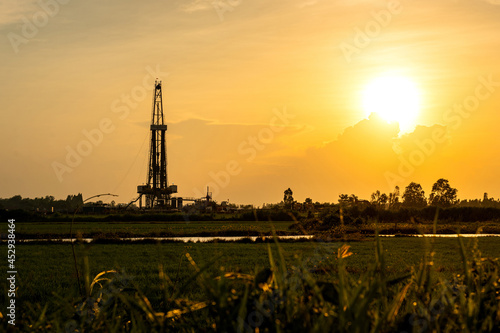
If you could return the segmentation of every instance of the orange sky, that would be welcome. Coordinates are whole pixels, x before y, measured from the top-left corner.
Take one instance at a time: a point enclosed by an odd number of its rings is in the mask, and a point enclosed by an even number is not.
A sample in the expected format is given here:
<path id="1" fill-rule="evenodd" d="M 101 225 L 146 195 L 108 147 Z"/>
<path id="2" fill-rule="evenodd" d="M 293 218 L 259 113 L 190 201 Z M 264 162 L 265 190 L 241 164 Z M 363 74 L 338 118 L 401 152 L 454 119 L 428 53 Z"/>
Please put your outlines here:
<path id="1" fill-rule="evenodd" d="M 211 184 L 215 200 L 257 204 L 281 201 L 285 189 L 291 186 L 296 200 L 336 201 L 340 193 L 354 193 L 365 199 L 376 190 L 389 193 L 396 184 L 403 188 L 412 181 L 421 183 L 427 195 L 436 179 L 448 178 L 461 199 L 482 197 L 484 192 L 495 198 L 500 197 L 500 154 L 500 133 L 497 129 L 500 118 L 500 34 L 500 6 L 496 0 L 444 1 L 311 0 L 275 1 L 248 0 L 136 1 L 18 0 L 0 4 L 0 109 L 0 162 L 0 197 L 53 195 L 60 199 L 82 191 L 85 197 L 104 192 L 118 193 L 117 202 L 128 202 L 136 196 L 136 186 L 145 181 L 148 155 L 148 131 L 154 78 L 162 79 L 165 116 L 168 124 L 168 160 L 169 182 L 178 185 L 181 196 L 198 196 Z M 403 133 L 374 114 L 368 119 L 362 107 L 361 92 L 372 79 L 394 70 L 415 82 L 422 93 L 421 108 L 413 132 Z M 84 152 L 68 159 L 68 150 Z"/>

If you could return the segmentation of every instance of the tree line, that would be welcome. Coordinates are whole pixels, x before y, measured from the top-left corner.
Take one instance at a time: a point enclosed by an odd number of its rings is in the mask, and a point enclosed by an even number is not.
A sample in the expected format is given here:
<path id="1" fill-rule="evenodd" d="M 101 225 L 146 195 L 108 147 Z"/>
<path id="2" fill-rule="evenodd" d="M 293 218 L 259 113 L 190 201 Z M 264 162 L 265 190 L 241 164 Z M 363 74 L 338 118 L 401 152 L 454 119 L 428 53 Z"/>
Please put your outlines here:
<path id="1" fill-rule="evenodd" d="M 454 207 L 483 207 L 500 208 L 500 201 L 493 198 L 489 198 L 487 193 L 484 193 L 483 200 L 476 199 L 474 200 L 459 200 L 457 196 L 458 190 L 450 185 L 448 179 L 440 178 L 433 184 L 430 195 L 427 198 L 424 191 L 420 184 L 412 182 L 406 187 L 401 197 L 399 195 L 400 190 L 397 186 L 392 194 L 387 195 L 378 191 L 374 192 L 371 196 L 371 203 L 388 208 L 423 208 L 430 206 L 443 208 Z"/>
<path id="2" fill-rule="evenodd" d="M 65 200 L 56 200 L 54 196 L 37 197 L 33 199 L 29 198 L 23 198 L 19 195 L 16 195 L 10 198 L 0 199 L 0 209 L 17 210 L 44 212 L 48 213 L 51 212 L 62 212 L 71 213 L 75 211 L 78 207 L 83 205 L 83 198 L 81 193 L 74 195 L 68 195 Z"/>
<path id="3" fill-rule="evenodd" d="M 465 200 L 459 200 L 457 196 L 458 190 L 450 185 L 448 179 L 440 178 L 433 184 L 430 195 L 427 197 L 421 185 L 415 182 L 411 182 L 404 190 L 402 194 L 399 187 L 397 185 L 392 193 L 383 193 L 378 190 L 372 193 L 369 200 L 360 199 L 356 194 L 340 194 L 338 200 L 338 205 L 346 207 L 351 207 L 355 206 L 362 207 L 371 206 L 376 208 L 388 210 L 409 209 L 421 209 L 429 206 L 442 208 L 457 207 L 477 207 L 500 208 L 500 201 L 489 197 L 487 193 L 484 193 L 483 199 Z M 332 205 L 327 203 L 322 204 L 318 202 L 314 203 L 311 198 L 306 198 L 304 202 L 300 203 L 294 200 L 292 191 L 289 187 L 284 193 L 284 197 L 281 204 L 285 209 L 294 210 L 320 210 L 328 207 Z"/>

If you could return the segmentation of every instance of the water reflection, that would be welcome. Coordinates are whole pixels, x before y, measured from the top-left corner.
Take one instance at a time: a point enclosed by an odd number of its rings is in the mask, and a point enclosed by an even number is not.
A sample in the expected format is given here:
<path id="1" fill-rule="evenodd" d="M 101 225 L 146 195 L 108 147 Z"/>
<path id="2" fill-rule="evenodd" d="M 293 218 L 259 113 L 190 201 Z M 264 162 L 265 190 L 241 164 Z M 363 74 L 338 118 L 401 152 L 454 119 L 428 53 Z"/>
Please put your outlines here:
<path id="1" fill-rule="evenodd" d="M 145 240 L 164 241 L 171 241 L 194 242 L 210 242 L 218 240 L 225 241 L 239 241 L 244 239 L 248 239 L 254 241 L 258 239 L 271 239 L 273 236 L 213 236 L 209 237 L 133 237 L 113 239 L 111 240 L 132 241 L 141 241 Z M 76 241 L 76 239 L 65 238 L 61 239 L 53 238 L 55 239 L 33 239 L 17 240 L 23 242 L 47 242 L 51 241 L 60 242 L 67 242 Z M 309 235 L 296 235 L 294 236 L 278 236 L 278 240 L 289 240 L 310 239 L 315 236 Z M 91 238 L 83 238 L 82 241 L 88 243 L 92 242 L 94 240 Z"/>
<path id="2" fill-rule="evenodd" d="M 468 238 L 485 237 L 500 237 L 500 234 L 397 234 L 399 235 L 390 234 L 386 235 L 380 234 L 381 237 L 434 237 L 451 238 L 464 237 Z"/>
<path id="3" fill-rule="evenodd" d="M 120 241 L 129 242 L 149 240 L 156 241 L 179 241 L 187 243 L 188 242 L 212 242 L 217 241 L 234 242 L 244 240 L 256 241 L 258 239 L 271 239 L 273 236 L 218 236 L 200 237 L 192 236 L 194 237 L 187 236 L 189 237 L 132 237 L 109 239 L 111 241 Z M 381 237 L 429 237 L 452 238 L 463 237 L 467 238 L 486 237 L 500 237 L 500 234 L 419 234 L 380 234 Z M 64 238 L 60 239 L 54 238 L 52 239 L 20 239 L 15 241 L 22 242 L 67 242 L 76 241 L 76 239 Z M 278 236 L 278 240 L 303 240 L 312 239 L 314 235 L 296 235 L 292 236 Z M 83 238 L 82 241 L 88 243 L 92 242 L 95 239 L 89 238 Z M 99 240 L 105 241 L 108 239 L 100 239 Z"/>

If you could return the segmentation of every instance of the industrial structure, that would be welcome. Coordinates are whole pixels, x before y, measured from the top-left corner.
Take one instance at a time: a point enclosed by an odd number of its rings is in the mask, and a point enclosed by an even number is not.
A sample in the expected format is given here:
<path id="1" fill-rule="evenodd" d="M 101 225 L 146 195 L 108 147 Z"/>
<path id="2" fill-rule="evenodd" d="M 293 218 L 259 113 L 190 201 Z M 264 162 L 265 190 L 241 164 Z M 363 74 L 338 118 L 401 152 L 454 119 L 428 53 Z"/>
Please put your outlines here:
<path id="1" fill-rule="evenodd" d="M 212 199 L 212 194 L 207 186 L 207 195 L 201 198 L 181 197 L 173 197 L 172 195 L 177 193 L 177 185 L 168 185 L 167 168 L 166 134 L 167 126 L 164 122 L 163 106 L 162 99 L 162 87 L 161 82 L 157 78 L 154 87 L 152 115 L 150 129 L 150 140 L 149 165 L 147 175 L 147 182 L 137 186 L 138 197 L 127 205 L 126 209 L 139 200 L 139 209 L 172 211 L 183 208 L 183 202 L 194 202 L 190 207 L 199 211 L 204 211 L 211 210 L 213 202 Z"/>
<path id="2" fill-rule="evenodd" d="M 161 81 L 156 80 L 154 88 L 153 101 L 152 116 L 150 128 L 150 142 L 149 165 L 147 179 L 147 183 L 138 186 L 137 189 L 139 203 L 139 207 L 142 208 L 143 196 L 145 199 L 145 209 L 160 208 L 165 208 L 176 207 L 179 203 L 182 207 L 182 199 L 177 200 L 171 197 L 172 193 L 177 193 L 177 185 L 168 185 L 167 168 L 166 136 L 167 126 L 164 122 L 163 106 L 162 99 L 162 88 Z"/>

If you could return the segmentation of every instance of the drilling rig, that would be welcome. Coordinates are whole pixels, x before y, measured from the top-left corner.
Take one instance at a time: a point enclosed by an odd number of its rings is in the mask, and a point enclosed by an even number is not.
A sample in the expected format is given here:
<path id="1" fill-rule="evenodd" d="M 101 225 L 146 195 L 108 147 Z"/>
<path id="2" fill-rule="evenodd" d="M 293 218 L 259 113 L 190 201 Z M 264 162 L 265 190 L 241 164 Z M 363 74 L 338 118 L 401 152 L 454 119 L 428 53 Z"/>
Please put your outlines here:
<path id="1" fill-rule="evenodd" d="M 177 185 L 172 185 L 168 186 L 167 169 L 166 138 L 167 125 L 164 124 L 163 106 L 162 99 L 162 88 L 161 81 L 155 80 L 153 99 L 152 118 L 150 128 L 150 142 L 149 165 L 147 179 L 147 183 L 138 186 L 137 189 L 139 203 L 139 207 L 142 208 L 142 197 L 145 197 L 145 209 L 163 208 L 167 209 L 171 207 L 171 195 L 177 192 Z"/>

